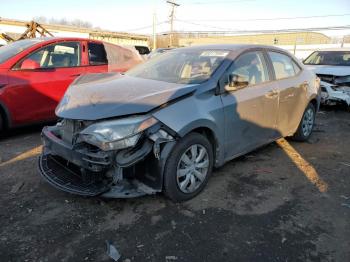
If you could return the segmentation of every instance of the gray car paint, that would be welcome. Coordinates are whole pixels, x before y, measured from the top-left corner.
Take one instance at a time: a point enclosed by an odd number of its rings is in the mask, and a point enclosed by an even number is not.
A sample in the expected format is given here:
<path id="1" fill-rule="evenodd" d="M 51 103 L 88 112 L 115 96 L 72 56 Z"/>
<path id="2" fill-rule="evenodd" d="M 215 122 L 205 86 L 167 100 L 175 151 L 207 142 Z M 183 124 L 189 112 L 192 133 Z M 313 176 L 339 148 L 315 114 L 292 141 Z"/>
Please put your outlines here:
<path id="1" fill-rule="evenodd" d="M 191 49 L 224 49 L 232 51 L 225 61 L 216 71 L 209 80 L 199 85 L 180 85 L 151 80 L 111 75 L 86 83 L 82 80 L 71 87 L 57 109 L 57 116 L 65 118 L 91 120 L 123 116 L 124 115 L 146 113 L 155 108 L 174 99 L 193 92 L 193 94 L 168 105 L 157 110 L 152 114 L 159 120 L 181 136 L 183 136 L 197 128 L 206 128 L 212 132 L 216 141 L 216 166 L 220 166 L 226 161 L 282 136 L 293 134 L 297 129 L 307 104 L 313 99 L 319 100 L 319 91 L 316 85 L 315 75 L 307 70 L 295 59 L 303 70 L 299 75 L 281 80 L 272 79 L 266 83 L 232 92 L 225 92 L 222 80 L 228 67 L 238 56 L 244 52 L 259 50 L 272 50 L 293 56 L 281 49 L 267 46 L 251 45 L 215 45 L 213 46 L 191 47 Z M 267 99 L 266 97 L 271 90 L 277 91 L 277 98 Z M 269 119 L 268 126 L 262 119 Z M 278 114 L 281 108 L 284 115 Z M 283 92 L 285 88 L 291 89 L 287 92 Z M 260 108 L 267 106 L 267 111 Z"/>
<path id="2" fill-rule="evenodd" d="M 115 73 L 110 73 L 106 74 L 98 74 L 82 76 L 70 86 L 63 98 L 56 109 L 56 115 L 61 118 L 91 120 L 97 120 L 134 114 L 140 114 L 145 113 L 161 105 L 185 95 L 195 90 L 196 85 L 187 85 L 170 83 L 146 79 L 132 77 Z"/>
<path id="3" fill-rule="evenodd" d="M 192 96 L 180 101 L 153 114 L 164 123 L 182 136 L 195 129 L 203 127 L 211 129 L 217 141 L 217 149 L 216 166 L 220 166 L 228 160 L 248 152 L 257 147 L 277 139 L 277 138 L 294 134 L 297 129 L 307 104 L 314 98 L 319 102 L 319 91 L 315 81 L 316 76 L 297 61 L 294 61 L 303 69 L 297 76 L 279 80 L 272 79 L 266 83 L 227 93 L 218 83 L 231 63 L 243 52 L 262 50 L 266 48 L 293 56 L 289 53 L 277 48 L 257 46 L 235 46 L 236 47 L 222 66 L 207 83 L 201 85 Z M 268 94 L 272 90 L 277 90 L 277 96 L 270 98 Z M 206 46 L 202 48 L 210 48 Z"/>

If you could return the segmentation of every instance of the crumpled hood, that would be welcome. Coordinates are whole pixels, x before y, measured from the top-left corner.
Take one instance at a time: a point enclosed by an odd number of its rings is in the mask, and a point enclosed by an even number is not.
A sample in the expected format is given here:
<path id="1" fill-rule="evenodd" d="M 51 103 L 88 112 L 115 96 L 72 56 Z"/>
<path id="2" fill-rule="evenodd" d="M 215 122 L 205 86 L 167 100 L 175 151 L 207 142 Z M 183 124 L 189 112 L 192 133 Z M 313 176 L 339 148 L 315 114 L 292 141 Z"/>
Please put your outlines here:
<path id="1" fill-rule="evenodd" d="M 170 101 L 193 92 L 197 85 L 189 85 L 177 84 L 133 77 L 112 73 L 105 73 L 103 74 L 89 74 L 76 79 L 69 88 L 56 109 L 56 116 L 63 118 L 82 120 L 96 120 L 121 116 L 125 115 L 146 113 L 155 108 Z"/>
<path id="2" fill-rule="evenodd" d="M 321 65 L 305 65 L 308 69 L 312 70 L 315 74 L 331 75 L 338 76 L 343 76 L 350 75 L 350 66 L 339 66 Z"/>

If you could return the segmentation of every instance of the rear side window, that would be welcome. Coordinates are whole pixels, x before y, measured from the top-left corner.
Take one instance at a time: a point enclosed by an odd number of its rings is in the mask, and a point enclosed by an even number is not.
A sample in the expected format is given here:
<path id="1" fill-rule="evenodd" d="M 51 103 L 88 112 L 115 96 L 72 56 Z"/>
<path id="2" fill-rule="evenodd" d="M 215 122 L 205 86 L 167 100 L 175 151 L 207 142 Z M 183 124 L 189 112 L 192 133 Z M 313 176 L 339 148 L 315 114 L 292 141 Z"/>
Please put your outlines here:
<path id="1" fill-rule="evenodd" d="M 269 51 L 268 53 L 271 59 L 273 66 L 276 78 L 277 79 L 281 79 L 295 76 L 300 70 L 299 66 L 295 64 L 291 57 L 288 56 L 277 52 L 273 52 Z"/>
<path id="2" fill-rule="evenodd" d="M 107 56 L 106 51 L 103 44 L 98 43 L 94 43 L 90 42 L 91 43 L 88 43 L 89 62 L 90 65 L 103 65 L 108 64 Z"/>

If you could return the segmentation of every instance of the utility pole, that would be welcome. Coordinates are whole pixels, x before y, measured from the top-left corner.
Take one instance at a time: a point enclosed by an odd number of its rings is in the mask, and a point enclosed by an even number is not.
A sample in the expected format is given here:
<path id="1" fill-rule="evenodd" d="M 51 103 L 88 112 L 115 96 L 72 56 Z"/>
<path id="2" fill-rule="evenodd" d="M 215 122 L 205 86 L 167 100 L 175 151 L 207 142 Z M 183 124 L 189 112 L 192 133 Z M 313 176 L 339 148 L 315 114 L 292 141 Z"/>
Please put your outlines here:
<path id="1" fill-rule="evenodd" d="M 156 8 L 154 5 L 153 21 L 153 49 L 154 51 L 157 47 L 157 45 L 156 41 L 157 43 L 156 28 Z"/>
<path id="2" fill-rule="evenodd" d="M 169 47 L 172 47 L 173 43 L 173 27 L 175 12 L 175 8 L 179 6 L 181 6 L 173 0 L 167 0 L 166 2 L 171 5 L 170 22 L 170 32 L 169 43 Z"/>

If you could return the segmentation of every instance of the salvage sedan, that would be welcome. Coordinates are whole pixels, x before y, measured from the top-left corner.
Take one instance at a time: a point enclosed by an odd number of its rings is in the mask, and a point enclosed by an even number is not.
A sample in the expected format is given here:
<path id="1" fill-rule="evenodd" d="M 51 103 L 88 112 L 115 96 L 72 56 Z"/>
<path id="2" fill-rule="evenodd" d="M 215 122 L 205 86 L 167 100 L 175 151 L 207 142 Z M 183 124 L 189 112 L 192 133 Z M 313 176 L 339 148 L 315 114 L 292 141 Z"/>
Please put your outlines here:
<path id="1" fill-rule="evenodd" d="M 350 48 L 340 48 L 338 49 L 330 49 L 318 51 L 313 52 L 306 60 L 305 58 L 304 64 L 310 69 L 314 71 L 321 80 L 321 91 L 322 89 L 321 98 L 322 96 L 321 103 L 327 105 L 343 105 L 350 107 Z"/>
<path id="2" fill-rule="evenodd" d="M 315 74 L 307 70 L 290 54 L 278 48 L 252 45 L 217 45 L 176 49 L 154 58 L 124 74 L 111 74 L 89 75 L 79 78 L 73 83 L 56 109 L 56 113 L 61 119 L 56 126 L 44 127 L 42 134 L 44 149 L 39 161 L 40 173 L 50 184 L 63 191 L 86 196 L 99 196 L 114 198 L 125 198 L 157 193 L 162 191 L 174 201 L 185 201 L 195 196 L 205 187 L 214 167 L 222 166 L 226 162 L 281 137 L 292 136 L 296 139 L 303 141 L 308 139 L 314 126 L 315 114 L 319 107 L 319 81 Z"/>

